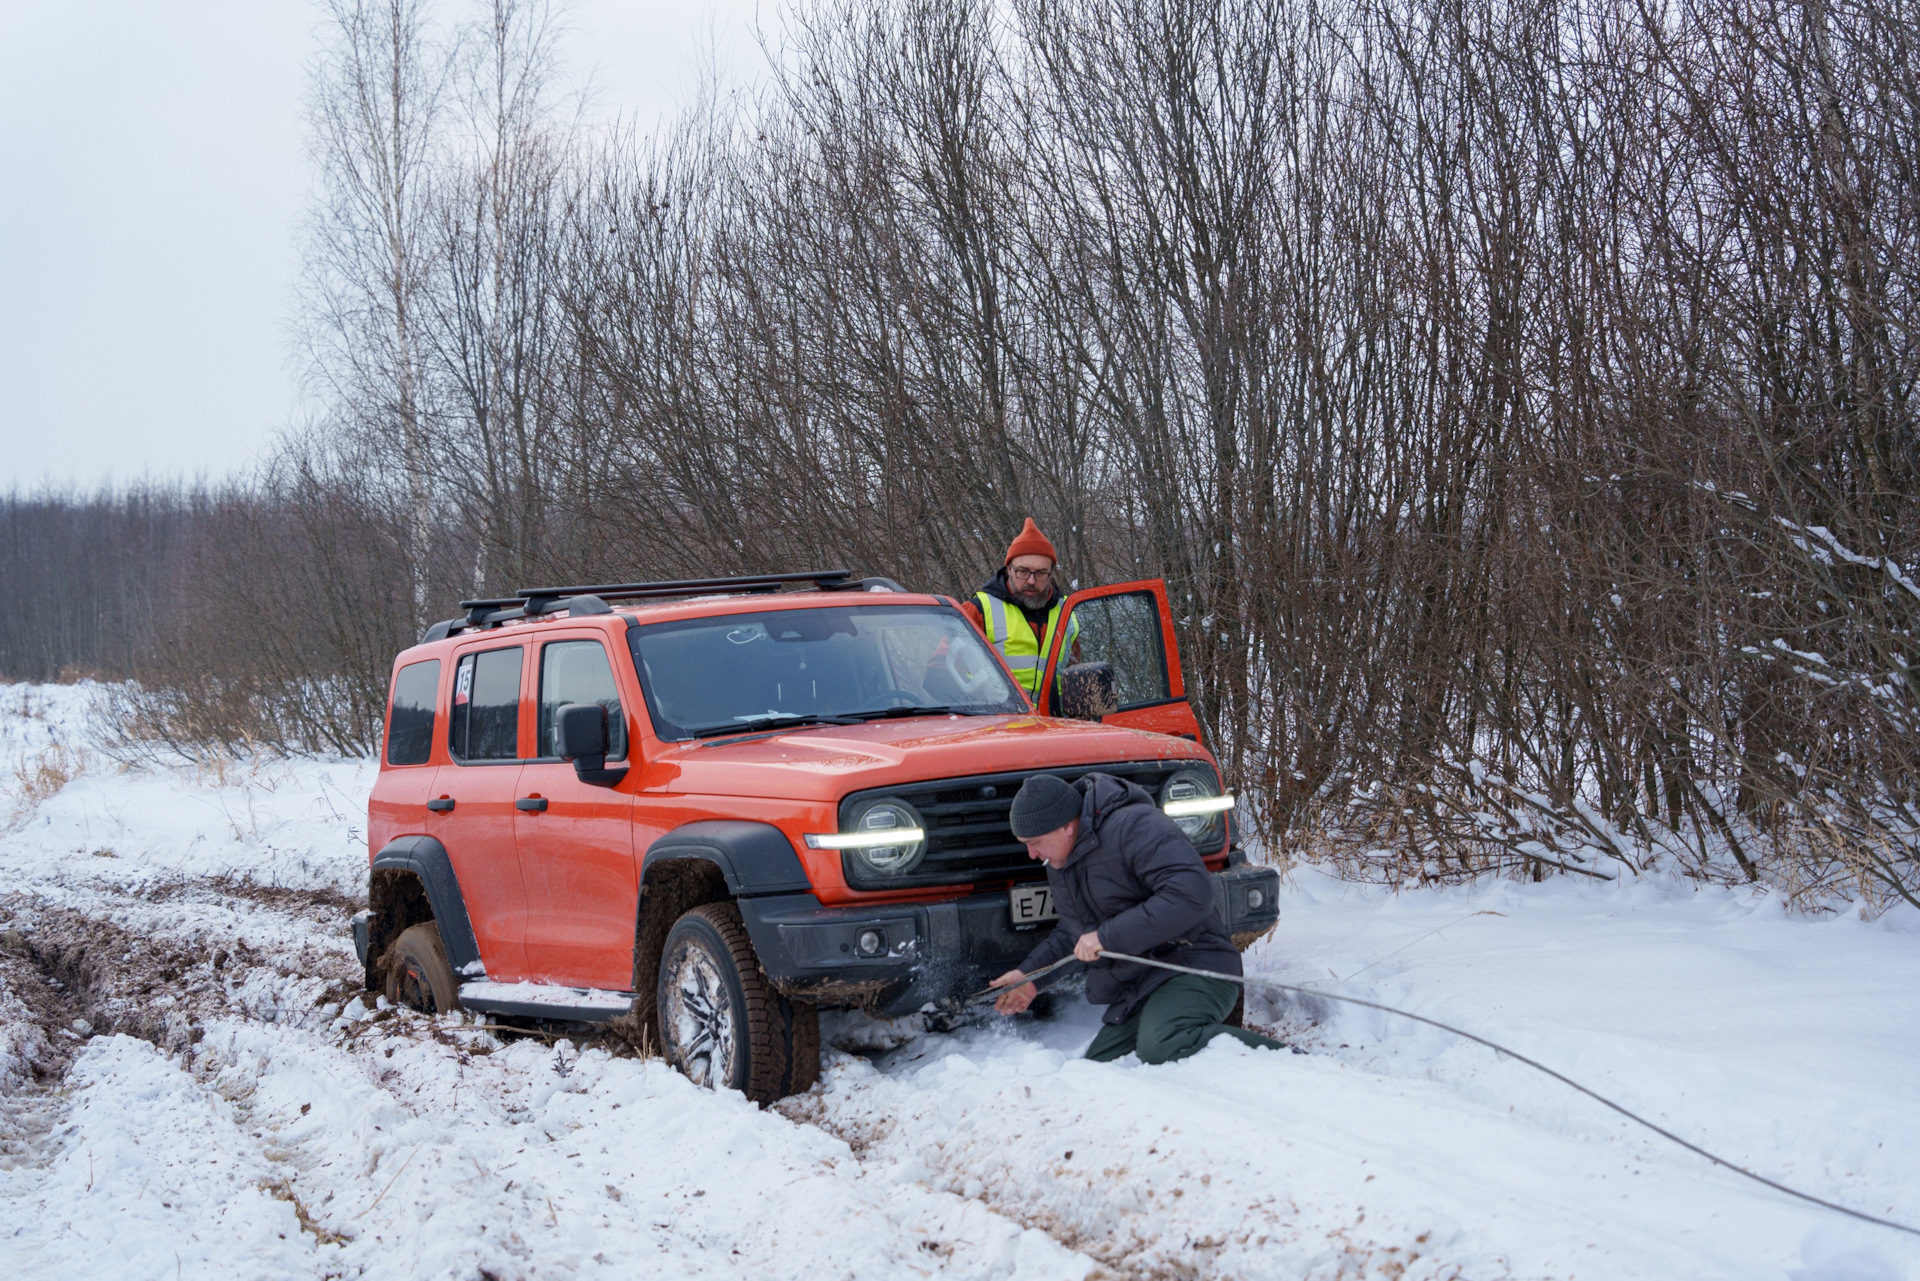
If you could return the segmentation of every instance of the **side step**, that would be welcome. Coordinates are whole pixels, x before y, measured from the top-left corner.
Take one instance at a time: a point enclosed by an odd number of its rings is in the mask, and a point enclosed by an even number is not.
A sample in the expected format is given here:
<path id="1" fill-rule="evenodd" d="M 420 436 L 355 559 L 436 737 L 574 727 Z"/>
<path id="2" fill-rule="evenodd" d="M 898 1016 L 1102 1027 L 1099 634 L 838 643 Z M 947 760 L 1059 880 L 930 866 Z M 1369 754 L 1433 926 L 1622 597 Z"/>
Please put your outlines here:
<path id="1" fill-rule="evenodd" d="M 628 1013 L 634 1000 L 633 994 L 526 982 L 505 983 L 481 980 L 465 982 L 459 989 L 459 1000 L 464 1008 L 488 1013 L 561 1022 L 605 1023 Z"/>

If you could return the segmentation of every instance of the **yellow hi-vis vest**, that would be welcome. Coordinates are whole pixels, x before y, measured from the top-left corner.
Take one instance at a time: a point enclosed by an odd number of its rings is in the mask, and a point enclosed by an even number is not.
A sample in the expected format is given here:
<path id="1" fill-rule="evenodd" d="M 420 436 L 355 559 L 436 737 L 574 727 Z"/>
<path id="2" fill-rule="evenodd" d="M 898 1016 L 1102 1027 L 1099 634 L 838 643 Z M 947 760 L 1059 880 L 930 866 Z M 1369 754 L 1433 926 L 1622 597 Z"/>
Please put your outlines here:
<path id="1" fill-rule="evenodd" d="M 985 591 L 976 593 L 989 642 L 1001 655 L 1015 678 L 1037 704 L 1046 655 L 1050 649 L 1058 627 L 1064 598 L 1053 606 L 1048 615 L 1044 635 L 1037 638 L 1023 610 Z M 1069 620 L 1066 645 L 1070 647 L 1080 627 L 1077 618 Z"/>

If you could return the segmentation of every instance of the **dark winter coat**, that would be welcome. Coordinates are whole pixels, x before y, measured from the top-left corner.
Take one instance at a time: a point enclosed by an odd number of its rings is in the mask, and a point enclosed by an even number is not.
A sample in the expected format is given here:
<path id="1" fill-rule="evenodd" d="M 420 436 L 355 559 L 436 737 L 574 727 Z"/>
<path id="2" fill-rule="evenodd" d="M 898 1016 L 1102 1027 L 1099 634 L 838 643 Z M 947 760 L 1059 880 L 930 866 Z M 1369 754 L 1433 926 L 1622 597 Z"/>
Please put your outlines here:
<path id="1" fill-rule="evenodd" d="M 1076 782 L 1084 797 L 1078 837 L 1065 866 L 1047 872 L 1059 926 L 1028 955 L 1018 968 L 1029 973 L 1070 954 L 1080 936 L 1097 929 L 1103 948 L 1231 975 L 1241 975 L 1241 960 L 1215 909 L 1211 877 L 1190 840 L 1141 787 L 1096 771 Z M 1089 964 L 1086 993 L 1090 1001 L 1108 1006 L 1102 1020 L 1109 1025 L 1125 1022 L 1148 995 L 1174 976 L 1173 972 L 1102 959 Z"/>

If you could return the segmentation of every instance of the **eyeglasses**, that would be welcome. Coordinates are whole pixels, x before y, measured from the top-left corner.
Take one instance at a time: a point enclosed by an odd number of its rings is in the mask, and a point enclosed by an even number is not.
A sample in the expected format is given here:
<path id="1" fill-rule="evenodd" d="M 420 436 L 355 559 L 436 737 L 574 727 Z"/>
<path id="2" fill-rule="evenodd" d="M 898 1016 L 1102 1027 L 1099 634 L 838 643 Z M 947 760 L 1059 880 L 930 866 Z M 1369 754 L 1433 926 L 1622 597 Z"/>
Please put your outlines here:
<path id="1" fill-rule="evenodd" d="M 1009 569 L 1009 579 L 1039 582 L 1049 580 L 1053 572 L 1052 568 L 1032 570 L 1021 567 L 1014 567 Z"/>

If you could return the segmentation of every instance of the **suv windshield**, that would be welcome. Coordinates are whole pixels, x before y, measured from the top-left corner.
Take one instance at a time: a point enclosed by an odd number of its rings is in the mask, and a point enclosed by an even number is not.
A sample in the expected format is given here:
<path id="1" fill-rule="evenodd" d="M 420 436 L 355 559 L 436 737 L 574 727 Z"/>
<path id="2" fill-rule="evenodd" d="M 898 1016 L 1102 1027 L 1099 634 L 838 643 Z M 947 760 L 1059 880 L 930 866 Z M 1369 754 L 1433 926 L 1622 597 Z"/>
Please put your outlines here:
<path id="1" fill-rule="evenodd" d="M 873 606 L 754 612 L 655 624 L 631 629 L 628 636 L 657 733 L 668 741 L 711 736 L 785 724 L 840 723 L 932 712 L 978 715 L 1025 712 L 1028 706 L 975 631 L 956 611 L 931 606 Z"/>

